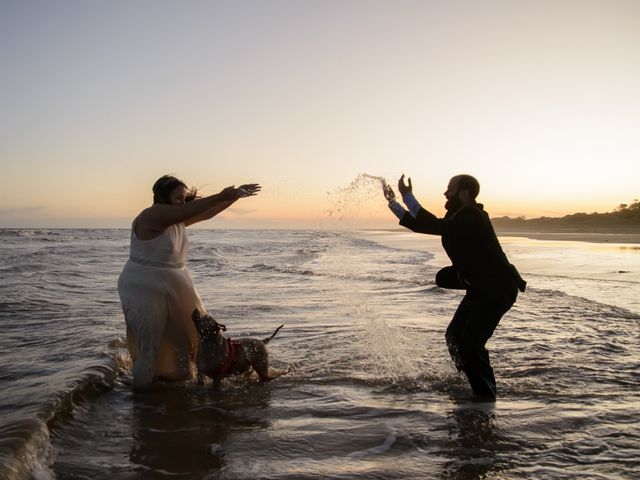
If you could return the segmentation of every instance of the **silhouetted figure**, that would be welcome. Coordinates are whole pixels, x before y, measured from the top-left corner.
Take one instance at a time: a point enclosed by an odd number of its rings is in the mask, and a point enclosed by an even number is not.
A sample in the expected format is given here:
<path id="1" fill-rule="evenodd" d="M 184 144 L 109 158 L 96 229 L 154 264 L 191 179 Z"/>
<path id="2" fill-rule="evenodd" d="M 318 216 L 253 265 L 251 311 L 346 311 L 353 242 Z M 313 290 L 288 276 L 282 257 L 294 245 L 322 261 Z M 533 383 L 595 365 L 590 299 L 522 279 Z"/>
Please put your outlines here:
<path id="1" fill-rule="evenodd" d="M 496 382 L 485 345 L 504 314 L 511 308 L 517 297 L 518 290 L 524 291 L 526 283 L 520 276 L 514 266 L 510 264 L 499 243 L 488 215 L 476 200 L 479 190 L 479 182 L 471 175 L 458 175 L 452 178 L 445 193 L 447 213 L 444 218 L 439 218 L 421 207 L 413 195 L 411 179 L 405 185 L 403 176 L 399 179 L 398 188 L 409 211 L 405 210 L 395 199 L 392 189 L 388 186 L 383 188 L 391 210 L 400 220 L 401 225 L 415 232 L 442 236 L 443 246 L 453 265 L 438 271 L 435 283 L 442 288 L 464 289 L 466 293 L 447 329 L 445 336 L 450 353 L 458 371 L 464 371 L 475 395 L 488 399 L 496 399 Z"/>
<path id="2" fill-rule="evenodd" d="M 153 184 L 153 204 L 141 211 L 132 223 L 130 256 L 118 280 L 118 289 L 127 328 L 127 341 L 133 364 L 133 384 L 139 388 L 148 387 L 155 379 L 168 380 L 190 380 L 194 375 L 198 336 L 191 317 L 193 309 L 206 312 L 186 265 L 188 249 L 187 226 L 212 218 L 241 198 L 257 195 L 261 188 L 258 184 L 247 184 L 237 188 L 229 186 L 217 194 L 198 198 L 196 189 L 189 189 L 180 179 L 165 174 Z"/>

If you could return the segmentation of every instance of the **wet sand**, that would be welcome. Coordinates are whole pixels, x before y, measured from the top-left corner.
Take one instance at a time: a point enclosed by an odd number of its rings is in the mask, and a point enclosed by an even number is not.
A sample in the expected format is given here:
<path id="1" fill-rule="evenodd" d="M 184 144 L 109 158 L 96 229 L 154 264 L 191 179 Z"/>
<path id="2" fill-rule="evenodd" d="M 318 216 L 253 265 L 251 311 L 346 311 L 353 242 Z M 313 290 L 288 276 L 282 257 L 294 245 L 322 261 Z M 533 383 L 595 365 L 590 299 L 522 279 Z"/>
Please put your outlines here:
<path id="1" fill-rule="evenodd" d="M 611 243 L 640 244 L 640 232 L 593 232 L 571 231 L 553 231 L 531 230 L 501 229 L 496 228 L 496 232 L 499 237 L 523 237 L 536 240 L 567 241 L 575 241 L 595 243 Z"/>

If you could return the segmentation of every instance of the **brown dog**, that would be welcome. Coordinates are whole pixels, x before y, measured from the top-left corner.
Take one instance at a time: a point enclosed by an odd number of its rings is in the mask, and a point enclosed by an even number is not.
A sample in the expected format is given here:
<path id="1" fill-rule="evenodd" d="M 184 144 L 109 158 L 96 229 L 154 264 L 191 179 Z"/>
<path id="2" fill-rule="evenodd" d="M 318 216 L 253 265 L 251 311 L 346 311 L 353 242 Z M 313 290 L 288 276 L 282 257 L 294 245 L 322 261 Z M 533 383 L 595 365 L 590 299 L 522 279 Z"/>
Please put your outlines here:
<path id="1" fill-rule="evenodd" d="M 245 339 L 235 340 L 227 339 L 220 331 L 226 331 L 226 326 L 217 322 L 209 314 L 202 316 L 196 308 L 191 315 L 200 337 L 196 362 L 198 373 L 197 380 L 199 384 L 203 385 L 206 375 L 214 380 L 214 386 L 218 387 L 223 377 L 244 373 L 249 373 L 251 369 L 255 370 L 261 381 L 270 381 L 280 375 L 269 375 L 268 354 L 266 345 L 278 332 L 284 325 L 279 326 L 271 336 L 262 340 L 256 339 Z"/>

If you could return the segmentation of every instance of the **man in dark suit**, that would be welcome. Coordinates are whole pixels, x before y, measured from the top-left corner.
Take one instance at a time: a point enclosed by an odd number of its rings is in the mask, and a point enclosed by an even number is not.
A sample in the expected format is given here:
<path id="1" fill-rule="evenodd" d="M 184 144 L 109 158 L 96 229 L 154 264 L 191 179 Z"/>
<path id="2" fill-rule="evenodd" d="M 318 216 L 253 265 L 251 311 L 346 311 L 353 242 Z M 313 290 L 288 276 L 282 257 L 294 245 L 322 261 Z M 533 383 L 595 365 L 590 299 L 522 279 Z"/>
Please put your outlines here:
<path id="1" fill-rule="evenodd" d="M 496 382 L 485 345 L 502 317 L 511 307 L 515 301 L 519 290 L 524 291 L 526 283 L 520 276 L 514 266 L 510 264 L 499 243 L 488 215 L 476 200 L 480 188 L 477 180 L 469 175 L 458 175 L 452 178 L 445 193 L 447 214 L 441 219 L 421 207 L 413 195 L 411 179 L 405 184 L 404 175 L 399 179 L 398 188 L 408 211 L 397 202 L 391 188 L 385 184 L 384 191 L 390 208 L 399 219 L 401 225 L 415 232 L 441 236 L 443 246 L 452 263 L 438 272 L 435 283 L 442 288 L 465 289 L 466 293 L 447 329 L 445 336 L 449 351 L 458 371 L 464 371 L 475 396 L 488 400 L 496 400 Z"/>

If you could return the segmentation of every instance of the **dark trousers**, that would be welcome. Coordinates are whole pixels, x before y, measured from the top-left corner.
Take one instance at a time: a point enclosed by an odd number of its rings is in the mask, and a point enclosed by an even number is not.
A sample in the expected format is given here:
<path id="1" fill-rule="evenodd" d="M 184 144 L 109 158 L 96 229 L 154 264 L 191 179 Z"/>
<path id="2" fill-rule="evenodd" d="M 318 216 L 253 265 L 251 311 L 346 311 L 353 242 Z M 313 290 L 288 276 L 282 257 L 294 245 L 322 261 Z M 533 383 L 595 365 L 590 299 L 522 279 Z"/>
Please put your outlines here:
<path id="1" fill-rule="evenodd" d="M 445 336 L 450 354 L 459 371 L 464 371 L 468 379 L 474 394 L 478 396 L 496 398 L 496 383 L 493 370 L 490 364 L 489 354 L 484 345 L 492 335 L 501 318 L 512 307 L 518 292 L 514 290 L 506 295 L 501 295 L 499 300 L 492 295 L 483 295 L 469 291 L 465 295 L 447 329 Z"/>

